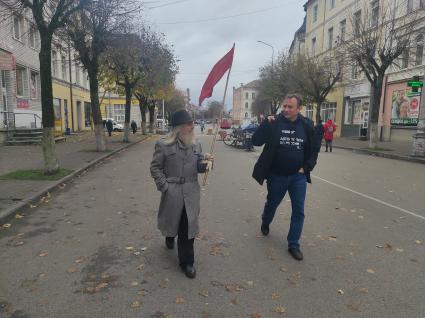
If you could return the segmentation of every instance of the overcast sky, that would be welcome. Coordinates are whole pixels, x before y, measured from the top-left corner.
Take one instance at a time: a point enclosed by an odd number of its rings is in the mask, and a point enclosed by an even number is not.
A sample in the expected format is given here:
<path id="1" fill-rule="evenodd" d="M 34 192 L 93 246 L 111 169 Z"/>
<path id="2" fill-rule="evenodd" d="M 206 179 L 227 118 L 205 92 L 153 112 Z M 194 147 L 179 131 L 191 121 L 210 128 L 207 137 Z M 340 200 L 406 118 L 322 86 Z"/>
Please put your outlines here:
<path id="1" fill-rule="evenodd" d="M 266 63 L 271 61 L 272 49 L 256 41 L 261 40 L 273 46 L 275 59 L 279 51 L 289 49 L 295 32 L 302 24 L 305 13 L 303 9 L 304 0 L 163 0 L 155 1 L 148 0 L 144 3 L 146 7 L 144 15 L 146 22 L 157 31 L 165 34 L 168 43 L 173 45 L 176 55 L 179 60 L 179 73 L 177 77 L 177 87 L 183 90 L 190 89 L 192 103 L 197 104 L 202 86 L 214 64 L 236 44 L 232 71 L 230 76 L 225 108 L 230 109 L 232 105 L 232 87 L 239 87 L 241 82 L 245 84 L 258 78 L 258 69 Z M 212 97 L 204 101 L 203 106 L 213 99 L 221 101 L 223 97 L 225 82 L 225 75 L 216 86 Z M 203 22 L 198 20 L 209 20 Z"/>

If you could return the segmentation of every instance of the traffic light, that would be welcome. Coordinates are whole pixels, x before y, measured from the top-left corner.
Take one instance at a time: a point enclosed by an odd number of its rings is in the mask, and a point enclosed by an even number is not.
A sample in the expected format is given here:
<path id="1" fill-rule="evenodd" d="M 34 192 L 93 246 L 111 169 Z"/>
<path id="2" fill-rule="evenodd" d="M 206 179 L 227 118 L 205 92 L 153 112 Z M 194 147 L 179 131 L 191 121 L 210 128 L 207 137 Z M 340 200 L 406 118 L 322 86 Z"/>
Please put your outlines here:
<path id="1" fill-rule="evenodd" d="M 423 82 L 419 80 L 419 76 L 414 76 L 412 80 L 407 83 L 408 86 L 412 88 L 412 93 L 416 93 L 418 92 L 418 88 L 422 88 L 423 86 Z"/>

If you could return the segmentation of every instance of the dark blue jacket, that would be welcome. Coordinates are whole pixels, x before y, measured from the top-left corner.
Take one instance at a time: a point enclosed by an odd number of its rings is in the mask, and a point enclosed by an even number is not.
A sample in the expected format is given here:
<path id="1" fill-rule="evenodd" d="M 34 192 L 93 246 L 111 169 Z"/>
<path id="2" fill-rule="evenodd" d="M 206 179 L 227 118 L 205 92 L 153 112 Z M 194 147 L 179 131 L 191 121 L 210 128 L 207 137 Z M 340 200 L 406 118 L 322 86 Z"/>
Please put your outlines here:
<path id="1" fill-rule="evenodd" d="M 262 185 L 264 181 L 271 173 L 273 161 L 274 160 L 279 146 L 281 134 L 279 130 L 279 122 L 276 120 L 270 123 L 268 120 L 264 120 L 252 137 L 252 141 L 255 146 L 264 146 L 263 150 L 254 168 L 252 176 L 258 183 Z M 308 182 L 311 183 L 310 173 L 316 165 L 317 161 L 318 153 L 320 149 L 320 140 L 316 135 L 313 123 L 311 120 L 299 114 L 299 120 L 301 120 L 307 139 L 304 145 L 304 162 L 302 166 Z"/>

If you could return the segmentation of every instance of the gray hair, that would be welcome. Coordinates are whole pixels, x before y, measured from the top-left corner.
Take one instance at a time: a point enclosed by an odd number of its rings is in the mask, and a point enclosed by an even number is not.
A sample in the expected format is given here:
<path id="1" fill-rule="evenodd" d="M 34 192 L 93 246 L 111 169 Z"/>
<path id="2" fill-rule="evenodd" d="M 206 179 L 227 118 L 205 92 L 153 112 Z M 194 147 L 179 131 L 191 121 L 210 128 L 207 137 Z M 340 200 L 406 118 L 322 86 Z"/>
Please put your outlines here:
<path id="1" fill-rule="evenodd" d="M 182 129 L 186 124 L 181 124 L 183 125 L 174 126 L 172 127 L 170 132 L 166 135 L 164 142 L 165 145 L 171 145 L 175 143 L 179 137 Z M 195 142 L 194 137 L 193 140 L 190 142 L 193 143 Z M 183 142 L 186 140 L 182 140 Z M 187 146 L 189 145 L 184 145 Z"/>

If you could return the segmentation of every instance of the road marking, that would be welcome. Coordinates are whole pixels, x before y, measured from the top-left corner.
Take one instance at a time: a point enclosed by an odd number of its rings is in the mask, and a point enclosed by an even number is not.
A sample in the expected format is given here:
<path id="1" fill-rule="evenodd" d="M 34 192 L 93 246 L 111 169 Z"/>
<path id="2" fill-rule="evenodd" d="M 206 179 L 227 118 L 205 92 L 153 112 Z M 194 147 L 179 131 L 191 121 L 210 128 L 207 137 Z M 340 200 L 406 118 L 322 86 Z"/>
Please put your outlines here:
<path id="1" fill-rule="evenodd" d="M 423 216 L 394 205 L 388 203 L 378 199 L 362 193 L 343 186 L 324 179 L 314 175 L 312 175 L 312 177 L 321 181 L 332 185 L 339 188 L 353 193 L 381 204 L 392 208 L 398 210 L 402 212 L 416 217 L 420 219 L 425 220 L 425 217 Z"/>

